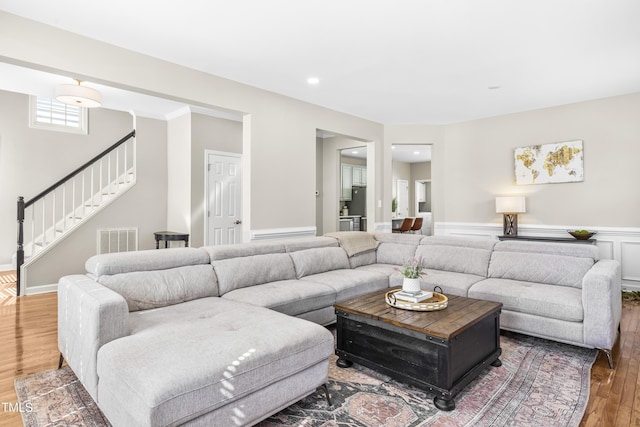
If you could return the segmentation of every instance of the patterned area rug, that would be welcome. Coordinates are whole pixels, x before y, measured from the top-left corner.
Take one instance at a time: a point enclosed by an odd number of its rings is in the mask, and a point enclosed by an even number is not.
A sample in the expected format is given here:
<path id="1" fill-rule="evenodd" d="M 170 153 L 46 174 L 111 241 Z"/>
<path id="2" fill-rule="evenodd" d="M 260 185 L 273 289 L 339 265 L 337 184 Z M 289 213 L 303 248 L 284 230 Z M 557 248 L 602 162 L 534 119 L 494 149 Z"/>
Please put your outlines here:
<path id="1" fill-rule="evenodd" d="M 335 366 L 335 355 L 331 359 L 329 388 L 333 405 L 328 407 L 324 393 L 320 390 L 259 424 L 258 427 L 350 427 L 503 426 L 578 426 L 583 416 L 588 399 L 590 383 L 590 369 L 596 358 L 596 351 L 506 332 L 502 332 L 502 367 L 486 369 L 456 397 L 456 410 L 449 412 L 438 411 L 433 405 L 433 395 L 396 381 L 358 365 L 344 370 Z M 65 425 L 107 427 L 108 423 L 70 369 L 65 368 L 16 379 L 16 390 L 22 406 L 29 405 L 33 411 L 22 413 L 26 427 L 37 427 Z"/>

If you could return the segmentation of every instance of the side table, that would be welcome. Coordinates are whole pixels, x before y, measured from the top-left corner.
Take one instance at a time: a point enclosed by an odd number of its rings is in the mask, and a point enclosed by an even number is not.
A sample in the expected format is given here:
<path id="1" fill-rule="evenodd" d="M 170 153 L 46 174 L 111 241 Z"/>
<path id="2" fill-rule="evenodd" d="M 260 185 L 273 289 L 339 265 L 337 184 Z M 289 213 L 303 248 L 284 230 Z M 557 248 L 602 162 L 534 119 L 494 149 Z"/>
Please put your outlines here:
<path id="1" fill-rule="evenodd" d="M 159 249 L 160 240 L 165 242 L 165 248 L 167 248 L 170 241 L 185 241 L 185 247 L 189 246 L 188 242 L 189 240 L 189 234 L 175 232 L 169 231 L 162 231 L 158 232 L 154 232 L 156 243 L 156 249 Z"/>

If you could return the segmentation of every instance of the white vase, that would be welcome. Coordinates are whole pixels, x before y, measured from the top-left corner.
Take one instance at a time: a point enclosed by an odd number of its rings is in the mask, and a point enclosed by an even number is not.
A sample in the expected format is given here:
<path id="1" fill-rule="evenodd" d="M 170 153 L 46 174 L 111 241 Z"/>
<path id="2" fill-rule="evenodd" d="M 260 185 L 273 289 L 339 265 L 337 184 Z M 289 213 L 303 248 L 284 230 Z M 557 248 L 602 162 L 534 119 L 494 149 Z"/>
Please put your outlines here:
<path id="1" fill-rule="evenodd" d="M 402 290 L 406 292 L 414 292 L 412 293 L 420 292 L 421 289 L 420 284 L 420 279 L 415 278 L 406 278 L 406 276 L 403 280 Z"/>

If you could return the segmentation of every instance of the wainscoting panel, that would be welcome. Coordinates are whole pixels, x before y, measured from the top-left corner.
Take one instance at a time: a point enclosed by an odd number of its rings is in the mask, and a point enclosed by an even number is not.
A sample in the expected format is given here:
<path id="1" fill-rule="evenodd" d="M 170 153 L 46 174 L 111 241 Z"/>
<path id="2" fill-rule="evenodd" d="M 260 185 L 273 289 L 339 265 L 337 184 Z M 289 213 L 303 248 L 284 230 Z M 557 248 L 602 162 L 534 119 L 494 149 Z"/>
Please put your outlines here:
<path id="1" fill-rule="evenodd" d="M 620 262 L 622 275 L 622 287 L 626 290 L 640 291 L 640 228 L 624 227 L 594 227 L 583 227 L 590 230 L 597 230 L 598 234 L 594 236 L 597 242 L 601 259 L 614 259 Z M 502 224 L 484 223 L 453 223 L 435 222 L 434 227 L 434 235 L 453 235 L 482 238 L 490 238 L 494 239 L 503 234 Z M 569 226 L 558 226 L 524 225 L 520 224 L 518 228 L 518 235 L 538 237 L 556 237 L 560 238 L 571 237 L 566 231 L 574 228 Z"/>
<path id="2" fill-rule="evenodd" d="M 622 241 L 621 246 L 622 272 L 622 277 L 623 281 L 630 281 L 640 283 L 640 241 L 636 242 L 628 241 Z"/>
<path id="3" fill-rule="evenodd" d="M 286 228 L 268 229 L 250 230 L 249 241 L 260 241 L 264 240 L 288 238 L 299 237 L 309 237 L 316 236 L 316 226 L 311 227 L 294 227 Z"/>

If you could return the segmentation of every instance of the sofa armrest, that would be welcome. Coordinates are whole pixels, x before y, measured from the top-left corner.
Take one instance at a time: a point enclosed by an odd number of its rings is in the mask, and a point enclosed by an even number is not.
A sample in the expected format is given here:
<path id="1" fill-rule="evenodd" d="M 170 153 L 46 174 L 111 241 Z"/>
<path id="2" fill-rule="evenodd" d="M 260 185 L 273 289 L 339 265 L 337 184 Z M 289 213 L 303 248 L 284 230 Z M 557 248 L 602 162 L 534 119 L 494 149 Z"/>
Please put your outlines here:
<path id="1" fill-rule="evenodd" d="M 65 359 L 92 397 L 97 401 L 97 389 L 98 379 L 96 367 L 98 350 L 106 343 L 129 334 L 128 317 L 128 306 L 123 297 L 86 276 L 82 275 L 73 275 L 60 278 L 58 285 L 58 347 Z"/>
<path id="2" fill-rule="evenodd" d="M 622 307 L 621 294 L 621 279 L 620 262 L 613 260 L 600 260 L 586 273 L 582 281 L 582 300 L 584 311 L 584 338 L 585 344 L 598 348 L 610 350 L 615 342 L 621 318 Z"/>

